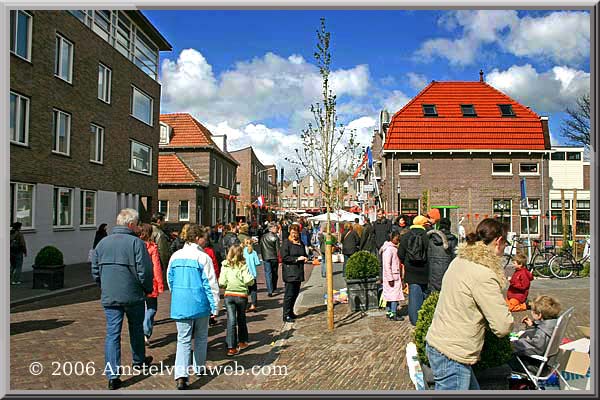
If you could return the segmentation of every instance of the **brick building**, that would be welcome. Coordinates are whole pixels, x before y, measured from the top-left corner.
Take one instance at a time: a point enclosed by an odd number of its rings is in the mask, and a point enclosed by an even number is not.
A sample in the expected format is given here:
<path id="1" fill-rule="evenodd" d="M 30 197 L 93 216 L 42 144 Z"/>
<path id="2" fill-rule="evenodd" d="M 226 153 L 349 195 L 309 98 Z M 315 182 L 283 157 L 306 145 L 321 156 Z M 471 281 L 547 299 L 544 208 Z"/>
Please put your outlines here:
<path id="1" fill-rule="evenodd" d="M 389 124 L 383 123 L 377 140 L 381 146 L 382 205 L 388 212 L 415 214 L 432 207 L 440 208 L 443 215 L 449 217 L 455 227 L 462 217 L 467 230 L 476 226 L 483 218 L 495 216 L 504 220 L 512 231 L 527 235 L 526 218 L 530 219 L 530 235 L 538 238 L 542 233 L 539 217 L 548 211 L 548 195 L 550 188 L 548 161 L 550 150 L 550 140 L 547 117 L 540 116 L 483 81 L 483 72 L 479 82 L 432 82 L 405 106 L 394 114 Z M 532 209 L 528 213 L 520 208 L 520 178 L 526 178 L 527 195 Z"/>
<path id="2" fill-rule="evenodd" d="M 260 224 L 267 219 L 268 214 L 273 212 L 278 203 L 278 179 L 276 165 L 264 165 L 257 157 L 252 147 L 247 147 L 242 149 L 229 152 L 239 163 L 236 185 L 239 196 L 236 209 L 238 219 L 242 217 L 249 221 L 257 220 Z M 257 200 L 260 195 L 264 197 L 265 203 L 262 207 L 258 207 Z"/>
<path id="3" fill-rule="evenodd" d="M 158 189 L 159 210 L 165 214 L 168 226 L 176 228 L 187 222 L 213 226 L 218 222 L 227 223 L 235 220 L 236 191 L 235 186 L 238 163 L 227 151 L 225 137 L 215 136 L 215 141 L 211 132 L 189 114 L 185 113 L 160 114 L 159 176 Z"/>
<path id="4" fill-rule="evenodd" d="M 10 14 L 10 128 L 11 220 L 22 222 L 29 255 L 24 262 L 24 269 L 30 267 L 38 250 L 45 245 L 54 245 L 63 252 L 66 264 L 86 262 L 98 224 L 106 223 L 112 228 L 119 208 L 128 207 L 137 208 L 145 221 L 157 207 L 157 160 L 159 128 L 160 86 L 156 79 L 158 66 L 159 52 L 171 50 L 171 46 L 140 11 L 70 11 L 12 10 Z"/>
<path id="5" fill-rule="evenodd" d="M 283 212 L 298 211 L 314 214 L 319 214 L 325 212 L 325 201 L 321 192 L 318 181 L 311 176 L 306 176 L 298 180 L 294 180 L 285 184 L 282 192 L 280 196 L 280 207 Z M 349 211 L 358 204 L 356 185 L 351 178 L 345 180 L 336 196 L 335 204 L 331 206 L 334 208 L 338 208 Z"/>

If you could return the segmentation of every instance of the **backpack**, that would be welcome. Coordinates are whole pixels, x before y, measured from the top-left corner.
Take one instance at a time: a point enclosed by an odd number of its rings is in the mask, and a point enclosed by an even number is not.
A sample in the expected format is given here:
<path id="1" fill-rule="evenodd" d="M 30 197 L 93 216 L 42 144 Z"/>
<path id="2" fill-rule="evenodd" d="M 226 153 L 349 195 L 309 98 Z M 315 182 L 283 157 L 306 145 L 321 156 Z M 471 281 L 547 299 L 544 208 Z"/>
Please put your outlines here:
<path id="1" fill-rule="evenodd" d="M 428 245 L 427 240 L 424 235 L 413 232 L 407 237 L 406 254 L 406 260 L 412 264 L 417 264 L 417 265 L 426 263 L 427 259 L 427 251 Z"/>

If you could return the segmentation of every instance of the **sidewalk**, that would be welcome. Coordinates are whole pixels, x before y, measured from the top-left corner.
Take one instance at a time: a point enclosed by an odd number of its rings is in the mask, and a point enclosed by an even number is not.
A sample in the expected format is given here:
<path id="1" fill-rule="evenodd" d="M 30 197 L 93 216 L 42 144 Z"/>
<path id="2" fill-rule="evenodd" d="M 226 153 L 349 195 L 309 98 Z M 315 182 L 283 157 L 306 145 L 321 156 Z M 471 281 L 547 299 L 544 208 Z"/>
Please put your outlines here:
<path id="1" fill-rule="evenodd" d="M 82 289 L 95 286 L 91 276 L 91 268 L 89 263 L 81 263 L 79 264 L 73 264 L 65 266 L 65 271 L 64 288 L 55 290 L 41 289 L 32 289 L 33 285 L 33 271 L 27 271 L 22 273 L 22 285 L 10 285 L 10 299 L 11 307 L 42 299 L 56 296 Z"/>

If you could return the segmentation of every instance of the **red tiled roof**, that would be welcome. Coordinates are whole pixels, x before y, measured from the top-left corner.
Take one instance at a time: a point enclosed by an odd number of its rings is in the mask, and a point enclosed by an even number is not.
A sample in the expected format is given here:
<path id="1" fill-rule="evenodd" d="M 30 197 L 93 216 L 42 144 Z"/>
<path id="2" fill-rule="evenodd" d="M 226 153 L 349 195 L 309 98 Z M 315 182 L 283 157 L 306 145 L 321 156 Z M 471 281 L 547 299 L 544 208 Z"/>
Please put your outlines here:
<path id="1" fill-rule="evenodd" d="M 170 139 L 169 144 L 163 147 L 186 146 L 217 146 L 210 137 L 212 136 L 210 131 L 196 120 L 189 114 L 184 113 L 175 113 L 171 114 L 160 114 L 160 121 L 169 125 L 172 129 L 172 135 Z"/>
<path id="2" fill-rule="evenodd" d="M 201 182 L 194 172 L 175 154 L 159 154 L 158 167 L 158 180 L 159 184 L 172 183 L 192 183 Z"/>
<path id="3" fill-rule="evenodd" d="M 430 84 L 393 116 L 386 134 L 385 150 L 496 150 L 545 150 L 544 133 L 540 119 L 536 113 L 484 82 L 434 82 Z M 422 107 L 423 103 L 436 105 L 437 117 L 424 117 Z M 473 104 L 477 117 L 463 117 L 460 105 Z M 515 117 L 502 117 L 498 104 L 511 104 Z"/>

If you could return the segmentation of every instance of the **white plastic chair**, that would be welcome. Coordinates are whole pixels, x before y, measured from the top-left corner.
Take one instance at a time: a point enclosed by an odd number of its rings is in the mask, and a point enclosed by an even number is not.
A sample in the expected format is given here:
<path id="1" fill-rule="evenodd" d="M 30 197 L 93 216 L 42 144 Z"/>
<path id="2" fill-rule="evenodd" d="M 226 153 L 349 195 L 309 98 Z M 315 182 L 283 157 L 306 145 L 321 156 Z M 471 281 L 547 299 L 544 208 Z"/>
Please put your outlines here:
<path id="1" fill-rule="evenodd" d="M 558 356 L 562 339 L 566 331 L 569 322 L 576 307 L 570 307 L 559 317 L 547 347 L 543 356 L 534 355 L 527 357 L 541 362 L 535 374 L 527 368 L 521 357 L 517 355 L 516 358 L 521 365 L 530 381 L 534 384 L 537 390 L 542 390 L 538 382 L 548 380 L 555 371 L 559 377 L 568 388 L 569 385 L 559 371 L 560 361 Z M 518 374 L 523 375 L 519 370 Z"/>

